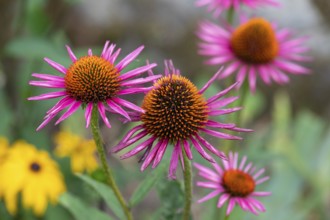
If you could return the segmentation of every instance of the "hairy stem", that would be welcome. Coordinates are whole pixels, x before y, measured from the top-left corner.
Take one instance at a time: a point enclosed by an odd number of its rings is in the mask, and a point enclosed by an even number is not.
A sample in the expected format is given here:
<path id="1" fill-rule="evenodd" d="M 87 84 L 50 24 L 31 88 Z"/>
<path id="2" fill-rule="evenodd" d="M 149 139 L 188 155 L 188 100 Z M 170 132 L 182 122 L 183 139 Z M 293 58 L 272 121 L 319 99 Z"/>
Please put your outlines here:
<path id="1" fill-rule="evenodd" d="M 132 220 L 133 218 L 130 210 L 118 187 L 116 184 L 112 174 L 112 171 L 109 166 L 107 162 L 107 159 L 103 144 L 98 121 L 98 110 L 97 106 L 94 106 L 92 113 L 91 123 L 91 127 L 93 135 L 94 140 L 96 144 L 98 153 L 102 166 L 104 172 L 106 176 L 108 185 L 110 186 L 119 202 L 127 218 L 127 220 Z"/>
<path id="2" fill-rule="evenodd" d="M 183 151 L 184 167 L 184 178 L 185 196 L 185 204 L 183 214 L 183 220 L 189 220 L 190 218 L 191 211 L 192 193 L 192 178 L 191 167 L 191 163 L 184 152 Z"/>

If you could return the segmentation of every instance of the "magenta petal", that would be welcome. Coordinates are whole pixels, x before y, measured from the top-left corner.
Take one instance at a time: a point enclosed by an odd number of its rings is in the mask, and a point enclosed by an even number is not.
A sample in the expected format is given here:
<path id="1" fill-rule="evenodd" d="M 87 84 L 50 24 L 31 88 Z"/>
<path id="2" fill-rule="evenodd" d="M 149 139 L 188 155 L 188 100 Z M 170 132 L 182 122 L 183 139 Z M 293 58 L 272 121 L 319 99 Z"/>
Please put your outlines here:
<path id="1" fill-rule="evenodd" d="M 225 139 L 230 140 L 242 140 L 242 138 L 240 137 L 228 134 L 227 134 L 220 132 L 215 131 L 203 128 L 199 129 L 201 130 L 208 134 L 216 137 Z"/>
<path id="2" fill-rule="evenodd" d="M 223 194 L 219 199 L 217 205 L 218 208 L 221 208 L 224 204 L 230 197 L 230 195 L 228 194 Z"/>
<path id="3" fill-rule="evenodd" d="M 148 82 L 153 81 L 163 76 L 161 75 L 152 75 L 154 76 L 150 76 L 145 78 L 140 78 L 124 82 L 121 83 L 121 86 L 131 86 L 144 83 Z"/>
<path id="4" fill-rule="evenodd" d="M 152 137 L 148 139 L 135 147 L 134 148 L 134 149 L 128 152 L 120 157 L 121 159 L 125 159 L 130 157 L 140 152 L 151 144 L 153 143 L 156 138 L 157 137 Z"/>
<path id="5" fill-rule="evenodd" d="M 210 182 L 204 182 L 198 181 L 196 185 L 200 187 L 211 189 L 219 189 L 219 183 L 217 182 L 212 182 L 214 181 Z"/>
<path id="6" fill-rule="evenodd" d="M 101 53 L 101 58 L 102 56 L 105 60 L 106 58 L 104 56 L 107 50 L 108 50 L 108 46 L 110 42 L 111 41 L 106 41 L 106 42 Z"/>
<path id="7" fill-rule="evenodd" d="M 67 69 L 63 66 L 60 64 L 59 64 L 54 61 L 53 61 L 48 58 L 44 58 L 45 61 L 51 66 L 55 69 L 64 74 L 66 74 Z"/>
<path id="8" fill-rule="evenodd" d="M 47 125 L 56 115 L 51 115 L 45 119 L 38 127 L 36 130 L 37 131 L 38 131 Z"/>
<path id="9" fill-rule="evenodd" d="M 154 63 L 151 63 L 153 64 L 149 64 L 141 67 L 136 68 L 125 73 L 120 76 L 120 79 L 123 81 L 127 79 L 131 78 L 142 73 L 150 70 L 154 67 L 158 65 Z"/>
<path id="10" fill-rule="evenodd" d="M 76 62 L 77 60 L 76 56 L 75 55 L 71 49 L 68 45 L 66 45 L 67 51 L 69 55 L 71 60 L 73 61 L 71 62 Z"/>
<path id="11" fill-rule="evenodd" d="M 249 78 L 249 83 L 251 91 L 254 93 L 256 89 L 256 79 L 257 81 L 256 75 L 256 71 L 254 67 L 250 66 L 250 71 L 248 76 Z"/>
<path id="12" fill-rule="evenodd" d="M 154 87 L 135 87 L 137 88 L 133 88 L 123 89 L 121 90 L 116 94 L 121 95 L 133 94 L 140 93 L 144 93 L 149 91 Z"/>
<path id="13" fill-rule="evenodd" d="M 162 143 L 162 144 L 159 148 L 157 152 L 157 154 L 155 158 L 153 163 L 152 168 L 155 168 L 160 162 L 163 157 L 169 141 L 166 138 Z"/>
<path id="14" fill-rule="evenodd" d="M 228 67 L 224 70 L 220 76 L 220 79 L 223 79 L 229 76 L 235 72 L 239 67 L 241 64 L 241 62 L 237 61 L 235 62 L 234 62 L 228 65 Z"/>
<path id="15" fill-rule="evenodd" d="M 190 147 L 189 142 L 187 140 L 183 140 L 183 142 L 184 150 L 189 160 L 192 160 L 193 158 L 193 157 Z"/>
<path id="16" fill-rule="evenodd" d="M 116 50 L 110 57 L 109 55 L 108 61 L 113 64 L 113 62 L 114 64 L 118 56 L 121 51 L 120 47 L 118 50 L 117 48 L 117 52 Z"/>
<path id="17" fill-rule="evenodd" d="M 208 105 L 210 109 L 220 108 L 225 106 L 235 101 L 240 97 L 237 96 L 232 96 L 234 97 L 225 98 L 214 102 L 209 104 L 210 105 Z"/>
<path id="18" fill-rule="evenodd" d="M 215 163 L 214 159 L 206 152 L 196 140 L 192 137 L 190 137 L 191 140 L 195 148 L 199 153 L 201 156 L 207 160 L 212 163 Z"/>
<path id="19" fill-rule="evenodd" d="M 38 87 L 53 88 L 65 88 L 65 84 L 64 82 L 54 81 L 29 81 L 29 85 L 38 86 Z"/>
<path id="20" fill-rule="evenodd" d="M 232 123 L 230 124 L 221 123 L 216 121 L 210 120 L 209 119 L 205 125 L 208 126 L 216 128 L 226 129 L 230 129 L 235 127 L 235 124 Z"/>
<path id="21" fill-rule="evenodd" d="M 56 98 L 63 96 L 67 95 L 66 94 L 66 91 L 55 91 L 57 92 L 52 92 L 43 94 L 38 96 L 29 97 L 28 100 L 42 100 Z"/>
<path id="22" fill-rule="evenodd" d="M 75 100 L 68 96 L 65 97 L 56 103 L 52 108 L 47 111 L 47 113 L 46 117 L 50 116 L 48 115 L 52 115 L 56 114 L 61 111 L 68 106 L 75 102 Z"/>
<path id="23" fill-rule="evenodd" d="M 179 151 L 181 151 L 180 143 L 178 140 L 177 143 L 176 143 L 172 152 L 171 161 L 170 159 L 169 173 L 168 177 L 171 179 L 175 179 L 176 178 L 175 173 L 177 168 L 179 157 Z"/>
<path id="24" fill-rule="evenodd" d="M 223 67 L 219 69 L 208 82 L 204 85 L 202 89 L 200 89 L 199 93 L 201 94 L 205 92 L 203 91 L 206 91 L 209 87 L 218 77 L 219 76 L 223 69 Z"/>
<path id="25" fill-rule="evenodd" d="M 212 177 L 212 182 L 214 178 L 215 179 L 219 179 L 219 178 L 218 174 L 213 171 L 213 170 L 209 168 L 204 166 L 197 163 L 192 164 L 195 165 L 193 166 L 199 170 L 199 174 L 203 174 L 202 173 L 206 175 L 207 176 Z M 217 163 L 213 163 L 211 164 L 215 164 Z"/>
<path id="26" fill-rule="evenodd" d="M 219 158 L 226 159 L 226 155 L 223 152 L 219 151 L 203 138 L 201 136 L 197 135 L 196 136 L 196 137 L 202 145 L 206 147 L 209 151 L 218 156 Z"/>
<path id="27" fill-rule="evenodd" d="M 228 203 L 226 214 L 227 216 L 230 215 L 230 214 L 232 211 L 235 205 L 235 199 L 234 198 L 230 198 L 229 201 L 229 205 Z"/>
<path id="28" fill-rule="evenodd" d="M 119 151 L 138 141 L 144 137 L 148 134 L 147 131 L 143 130 L 137 134 L 133 137 L 128 140 L 129 141 L 123 142 L 123 141 L 121 142 L 110 150 L 110 152 L 114 152 L 114 153 Z"/>
<path id="29" fill-rule="evenodd" d="M 215 101 L 225 95 L 234 88 L 237 84 L 237 82 L 233 84 L 227 88 L 225 90 L 221 91 L 207 100 L 207 103 L 211 103 Z"/>
<path id="30" fill-rule="evenodd" d="M 118 71 L 121 71 L 123 69 L 137 57 L 141 52 L 144 48 L 144 46 L 141 46 L 139 47 L 129 54 L 119 62 L 116 66 L 116 69 L 117 67 Z"/>
<path id="31" fill-rule="evenodd" d="M 157 143 L 145 159 L 145 160 L 142 165 L 141 167 L 141 171 L 144 171 L 150 164 L 154 159 L 156 155 L 156 154 L 158 151 L 160 146 L 162 146 L 163 141 L 161 140 L 157 142 Z"/>
<path id="32" fill-rule="evenodd" d="M 253 196 L 268 196 L 272 194 L 271 192 L 254 192 L 250 195 Z"/>
<path id="33" fill-rule="evenodd" d="M 212 110 L 207 114 L 211 116 L 223 115 L 232 113 L 238 111 L 242 109 L 241 107 L 233 107 L 235 108 L 225 109 L 216 110 Z"/>
<path id="34" fill-rule="evenodd" d="M 112 100 L 118 104 L 119 104 L 126 107 L 141 113 L 144 113 L 145 111 L 143 109 L 136 105 L 130 102 L 123 99 L 117 98 L 119 97 L 114 97 Z"/>
<path id="35" fill-rule="evenodd" d="M 114 153 L 115 153 L 121 150 L 125 147 L 127 146 L 126 143 L 136 132 L 144 128 L 143 127 L 142 125 L 141 125 L 139 125 L 133 128 L 129 131 L 128 132 L 123 138 L 121 142 L 116 146 L 111 149 L 111 152 Z M 123 146 L 123 148 L 122 148 L 119 146 Z"/>
<path id="36" fill-rule="evenodd" d="M 260 179 L 255 182 L 256 184 L 257 185 L 258 185 L 268 180 L 269 178 L 269 176 L 266 176 Z"/>
<path id="37" fill-rule="evenodd" d="M 123 116 L 129 120 L 131 120 L 131 119 L 127 112 L 118 105 L 113 101 L 109 99 L 110 100 L 106 100 L 107 103 L 110 108 L 115 112 Z"/>
<path id="38" fill-rule="evenodd" d="M 111 128 L 111 125 L 107 117 L 106 118 L 105 108 L 102 102 L 98 102 L 98 110 L 100 114 L 100 115 L 103 120 L 105 124 L 108 128 Z"/>
<path id="39" fill-rule="evenodd" d="M 91 120 L 92 113 L 93 107 L 93 103 L 88 103 L 88 105 L 86 107 L 85 114 L 86 124 L 86 128 L 88 128 L 90 124 Z"/>
<path id="40" fill-rule="evenodd" d="M 81 102 L 77 101 L 74 101 L 73 103 L 67 111 L 56 121 L 55 125 L 56 125 L 70 116 L 75 112 L 76 112 L 81 105 Z"/>
<path id="41" fill-rule="evenodd" d="M 197 202 L 200 203 L 204 202 L 211 199 L 215 197 L 221 193 L 221 190 L 215 190 L 213 191 L 204 197 L 198 200 Z"/>
<path id="42" fill-rule="evenodd" d="M 63 77 L 57 76 L 46 74 L 33 73 L 32 76 L 37 78 L 46 80 L 53 81 L 63 82 L 65 81 Z"/>

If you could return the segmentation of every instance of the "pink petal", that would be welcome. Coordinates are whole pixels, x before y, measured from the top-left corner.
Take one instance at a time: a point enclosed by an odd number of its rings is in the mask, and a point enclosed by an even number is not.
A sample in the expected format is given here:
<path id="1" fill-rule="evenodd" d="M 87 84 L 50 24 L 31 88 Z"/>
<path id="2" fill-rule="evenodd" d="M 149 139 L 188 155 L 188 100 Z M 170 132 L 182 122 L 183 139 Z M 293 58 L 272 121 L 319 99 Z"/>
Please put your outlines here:
<path id="1" fill-rule="evenodd" d="M 141 167 L 141 171 L 144 171 L 150 164 L 154 159 L 158 150 L 159 150 L 160 146 L 162 146 L 163 142 L 162 140 L 159 140 L 157 143 L 145 159 Z"/>
<path id="2" fill-rule="evenodd" d="M 67 91 L 55 91 L 57 92 L 52 92 L 43 94 L 38 96 L 29 97 L 28 100 L 42 100 L 56 98 L 67 95 L 66 92 Z"/>
<path id="3" fill-rule="evenodd" d="M 110 100 L 106 100 L 107 103 L 110 108 L 115 112 L 123 116 L 129 120 L 131 120 L 127 112 L 118 105 L 113 101 L 109 99 Z"/>
<path id="4" fill-rule="evenodd" d="M 169 141 L 166 138 L 162 143 L 162 144 L 159 148 L 157 152 L 157 154 L 155 158 L 153 163 L 152 168 L 155 168 L 160 162 L 163 157 L 164 154 L 166 149 L 167 149 L 167 146 Z"/>
<path id="5" fill-rule="evenodd" d="M 102 119 L 107 127 L 110 128 L 111 128 L 111 124 L 110 123 L 106 116 L 105 112 L 105 108 L 102 102 L 98 102 L 97 104 L 98 106 L 98 110 Z"/>
<path id="6" fill-rule="evenodd" d="M 112 100 L 118 104 L 119 104 L 126 107 L 141 113 L 142 113 L 146 112 L 141 108 L 130 102 L 119 98 L 118 97 L 114 97 Z"/>
<path id="7" fill-rule="evenodd" d="M 130 157 L 134 155 L 135 155 L 143 150 L 151 144 L 153 143 L 156 138 L 157 137 L 152 137 L 148 139 L 135 147 L 134 148 L 134 149 L 128 152 L 120 157 L 121 159 L 125 159 Z"/>
<path id="8" fill-rule="evenodd" d="M 66 45 L 67 51 L 69 55 L 71 60 L 73 61 L 71 62 L 76 62 L 77 60 L 76 56 L 75 55 L 71 49 L 68 45 Z"/>
<path id="9" fill-rule="evenodd" d="M 85 111 L 86 127 L 87 128 L 89 127 L 91 120 L 92 113 L 93 107 L 93 103 L 88 103 L 88 105 L 86 107 Z"/>
<path id="10" fill-rule="evenodd" d="M 169 176 L 167 176 L 171 179 L 175 179 L 176 178 L 175 173 L 177 168 L 179 157 L 179 151 L 181 151 L 181 148 L 179 140 L 175 145 L 173 150 L 172 153 L 171 159 L 170 161 L 169 172 Z"/>
<path id="11" fill-rule="evenodd" d="M 195 148 L 203 158 L 204 158 L 212 163 L 215 163 L 214 159 L 204 150 L 201 146 L 194 138 L 190 137 L 191 140 Z"/>
<path id="12" fill-rule="evenodd" d="M 144 48 L 144 46 L 141 46 L 139 47 L 129 54 L 119 62 L 116 66 L 116 69 L 117 67 L 118 71 L 121 71 L 123 69 L 137 57 L 141 52 Z"/>
<path id="13" fill-rule="evenodd" d="M 131 78 L 142 73 L 150 70 L 154 67 L 158 65 L 154 63 L 151 63 L 153 64 L 149 64 L 141 67 L 136 68 L 125 73 L 120 76 L 120 79 L 123 81 L 127 79 Z"/>
<path id="14" fill-rule="evenodd" d="M 65 67 L 60 64 L 56 63 L 56 62 L 51 60 L 48 58 L 44 58 L 45 61 L 51 66 L 55 69 L 64 74 L 66 74 L 67 70 Z"/>
<path id="15" fill-rule="evenodd" d="M 74 101 L 73 103 L 67 111 L 56 121 L 55 125 L 59 124 L 60 122 L 64 120 L 70 116 L 75 112 L 76 112 L 81 105 L 81 102 L 79 101 Z"/>

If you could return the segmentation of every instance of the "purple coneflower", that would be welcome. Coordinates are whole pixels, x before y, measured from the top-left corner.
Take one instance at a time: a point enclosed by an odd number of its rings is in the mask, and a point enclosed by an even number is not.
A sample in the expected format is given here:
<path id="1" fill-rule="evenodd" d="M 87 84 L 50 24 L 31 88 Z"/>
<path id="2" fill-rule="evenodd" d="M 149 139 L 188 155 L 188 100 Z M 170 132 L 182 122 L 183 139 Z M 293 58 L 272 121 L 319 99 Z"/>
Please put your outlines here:
<path id="1" fill-rule="evenodd" d="M 217 207 L 221 208 L 227 200 L 228 203 L 226 215 L 230 214 L 236 204 L 240 206 L 244 211 L 248 211 L 256 215 L 260 212 L 264 212 L 265 208 L 262 203 L 255 199 L 254 197 L 263 196 L 269 196 L 271 192 L 259 192 L 255 191 L 255 187 L 269 179 L 268 175 L 261 178 L 259 177 L 264 173 L 265 169 L 260 169 L 258 172 L 251 162 L 245 165 L 247 158 L 246 156 L 243 157 L 238 168 L 238 153 L 229 152 L 229 160 L 222 160 L 223 168 L 216 163 L 212 163 L 214 170 L 196 163 L 193 164 L 199 171 L 199 175 L 208 181 L 198 181 L 196 186 L 213 189 L 211 193 L 204 197 L 198 200 L 198 204 L 204 202 L 214 197 L 219 196 Z"/>
<path id="2" fill-rule="evenodd" d="M 160 77 L 158 76 L 152 76 L 144 78 L 132 79 L 134 77 L 153 68 L 157 64 L 149 64 L 130 70 L 122 74 L 122 70 L 130 64 L 140 53 L 145 46 L 140 46 L 116 64 L 115 63 L 121 49 L 115 49 L 116 45 L 107 41 L 100 56 L 93 55 L 90 48 L 87 55 L 77 59 L 69 46 L 66 46 L 69 55 L 73 63 L 67 68 L 47 58 L 44 59 L 48 64 L 64 75 L 62 76 L 35 73 L 31 74 L 42 81 L 30 81 L 30 85 L 41 87 L 60 89 L 59 91 L 47 93 L 37 96 L 31 97 L 27 100 L 43 100 L 63 97 L 52 108 L 48 110 L 43 122 L 37 129 L 38 130 L 42 128 L 54 118 L 59 112 L 68 107 L 68 110 L 57 120 L 55 124 L 59 123 L 67 118 L 80 108 L 80 106 L 85 107 L 86 128 L 90 124 L 93 105 L 97 106 L 99 112 L 107 127 L 112 127 L 106 116 L 106 110 L 120 114 L 129 119 L 129 115 L 121 106 L 137 111 L 144 112 L 141 108 L 117 96 L 145 92 L 151 89 L 151 87 L 140 87 L 139 84 L 152 81 Z"/>
<path id="3" fill-rule="evenodd" d="M 193 156 L 191 151 L 190 144 L 197 150 L 202 157 L 211 162 L 216 162 L 205 150 L 206 149 L 220 158 L 225 158 L 224 153 L 218 150 L 202 137 L 201 132 L 221 139 L 238 140 L 242 138 L 211 129 L 224 129 L 241 132 L 251 131 L 247 129 L 238 128 L 233 124 L 226 124 L 209 119 L 212 116 L 217 116 L 231 113 L 242 109 L 238 107 L 225 109 L 220 109 L 234 101 L 239 97 L 233 97 L 223 98 L 226 94 L 234 88 L 235 84 L 207 99 L 204 98 L 203 93 L 218 76 L 220 71 L 209 80 L 201 90 L 198 90 L 196 86 L 188 79 L 180 75 L 179 70 L 174 67 L 170 60 L 165 63 L 165 75 L 154 83 L 153 89 L 148 92 L 143 101 L 142 108 L 145 112 L 136 115 L 131 119 L 134 121 L 140 121 L 141 123 L 129 131 L 120 143 L 110 151 L 117 152 L 146 137 L 146 139 L 128 152 L 120 157 L 123 159 L 130 157 L 144 150 L 145 152 L 141 159 L 143 163 L 141 167 L 141 171 L 145 170 L 153 161 L 152 168 L 155 168 L 160 162 L 168 146 L 173 144 L 173 148 L 169 170 L 169 177 L 174 178 L 179 159 L 183 162 L 183 152 L 191 160 Z M 153 75 L 151 70 L 149 75 Z"/>
<path id="4" fill-rule="evenodd" d="M 216 16 L 220 15 L 223 11 L 233 8 L 235 11 L 239 9 L 240 5 L 245 5 L 252 8 L 256 8 L 258 6 L 263 5 L 267 5 L 278 6 L 279 4 L 274 0 L 197 0 L 196 2 L 196 6 L 198 7 L 207 6 L 207 10 L 210 12 L 213 11 L 214 16 Z"/>
<path id="5" fill-rule="evenodd" d="M 311 58 L 301 54 L 309 50 L 304 44 L 306 38 L 293 38 L 291 32 L 287 29 L 277 30 L 276 26 L 262 18 L 253 18 L 239 25 L 235 30 L 230 27 L 224 28 L 208 21 L 201 23 L 197 34 L 203 42 L 199 44 L 199 54 L 210 57 L 206 64 L 211 65 L 222 65 L 227 64 L 225 69 L 220 76 L 220 78 L 225 78 L 237 72 L 236 79 L 239 83 L 239 87 L 243 83 L 244 79 L 248 78 L 250 89 L 254 92 L 256 88 L 257 74 L 266 84 L 270 84 L 272 80 L 279 84 L 284 84 L 288 82 L 290 78 L 285 73 L 294 74 L 306 74 L 310 71 L 295 62 L 307 61 Z"/>

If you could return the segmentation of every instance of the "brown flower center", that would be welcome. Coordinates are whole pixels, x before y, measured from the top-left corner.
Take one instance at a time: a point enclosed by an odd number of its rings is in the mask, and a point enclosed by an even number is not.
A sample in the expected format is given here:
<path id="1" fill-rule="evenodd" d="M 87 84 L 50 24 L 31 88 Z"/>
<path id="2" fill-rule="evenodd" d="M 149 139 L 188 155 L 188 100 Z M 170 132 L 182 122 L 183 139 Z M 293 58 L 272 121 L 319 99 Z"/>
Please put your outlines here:
<path id="1" fill-rule="evenodd" d="M 204 100 L 203 96 L 198 93 L 198 90 L 194 84 L 186 78 L 178 75 L 173 75 L 169 76 L 163 77 L 156 82 L 153 89 L 146 94 L 142 106 L 145 112 L 141 117 L 142 122 L 149 133 L 161 138 L 166 138 L 173 142 L 179 140 L 183 140 L 198 132 L 199 129 L 203 127 L 208 118 L 206 101 Z"/>
<path id="2" fill-rule="evenodd" d="M 230 169 L 231 170 L 226 170 L 223 176 L 222 181 L 222 185 L 231 196 L 245 197 L 246 196 L 253 192 L 255 187 L 255 182 L 253 178 L 248 174 L 242 171 L 238 170 Z"/>
<path id="3" fill-rule="evenodd" d="M 273 28 L 269 22 L 262 18 L 254 18 L 239 26 L 233 33 L 231 40 L 231 47 L 236 56 L 242 60 L 249 63 L 260 64 L 269 62 L 273 60 L 277 56 L 279 48 L 278 42 Z"/>
<path id="4" fill-rule="evenodd" d="M 38 172 L 41 170 L 41 167 L 39 163 L 35 162 L 34 162 L 30 164 L 30 170 L 37 173 Z"/>
<path id="5" fill-rule="evenodd" d="M 71 96 L 77 100 L 85 103 L 94 102 L 104 101 L 116 95 L 119 90 L 120 82 L 118 70 L 108 61 L 100 57 L 94 56 L 86 56 L 79 59 L 75 62 L 69 67 L 65 76 L 65 85 L 67 93 Z"/>

